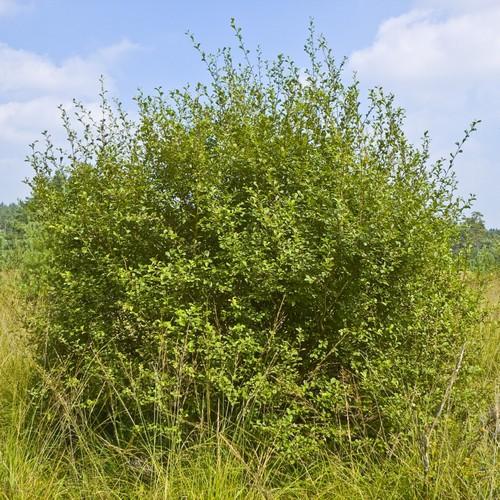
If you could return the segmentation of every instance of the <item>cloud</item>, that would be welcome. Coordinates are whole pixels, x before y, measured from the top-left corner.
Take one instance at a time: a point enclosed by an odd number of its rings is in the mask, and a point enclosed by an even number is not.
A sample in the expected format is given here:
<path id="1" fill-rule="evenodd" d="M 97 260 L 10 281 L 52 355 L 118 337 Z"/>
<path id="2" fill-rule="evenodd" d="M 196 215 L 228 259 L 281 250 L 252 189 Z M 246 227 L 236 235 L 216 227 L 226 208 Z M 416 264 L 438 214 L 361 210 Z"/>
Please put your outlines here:
<path id="1" fill-rule="evenodd" d="M 2 77 L 0 81 L 0 95 L 3 100 L 19 96 L 26 97 L 31 96 L 50 95 L 88 97 L 95 94 L 98 84 L 99 76 L 108 72 L 110 68 L 125 55 L 139 47 L 126 39 L 116 44 L 102 49 L 87 57 L 76 56 L 68 58 L 60 63 L 56 63 L 46 56 L 23 50 L 13 48 L 0 42 L 0 73 Z M 113 83 L 110 77 L 109 84 Z"/>
<path id="2" fill-rule="evenodd" d="M 13 154 L 39 138 L 42 131 L 46 130 L 58 140 L 62 137 L 61 113 L 59 107 L 61 106 L 70 111 L 73 107 L 72 99 L 62 99 L 58 96 L 48 95 L 24 101 L 14 101 L 0 105 L 0 143 L 2 155 Z M 99 109 L 98 103 L 90 99 L 84 102 L 86 108 L 94 113 L 98 113 Z"/>
<path id="3" fill-rule="evenodd" d="M 457 161 L 457 172 L 463 193 L 470 191 L 478 193 L 478 205 L 491 223 L 500 226 L 500 209 L 496 200 L 500 176 L 497 145 L 500 134 L 500 47 L 500 2 L 496 0 L 415 0 L 413 9 L 400 16 L 391 18 L 381 24 L 372 44 L 353 53 L 348 64 L 357 72 L 361 81 L 370 85 L 380 85 L 396 94 L 398 101 L 407 111 L 407 130 L 414 141 L 428 128 L 434 141 L 433 151 L 436 156 L 446 155 L 453 147 L 454 142 L 461 137 L 464 129 L 472 119 L 480 118 L 484 121 L 477 134 L 466 147 L 465 155 Z"/>
<path id="4" fill-rule="evenodd" d="M 434 18 L 432 11 L 413 10 L 407 14 L 387 20 L 380 27 L 374 44 L 351 55 L 351 64 L 361 73 L 369 72 L 371 77 L 388 78 L 399 83 L 434 84 L 445 79 L 450 86 L 476 85 L 488 78 L 498 78 L 500 74 L 500 38 L 498 28 L 500 24 L 500 2 L 494 8 L 485 8 L 474 12 L 464 13 L 442 20 Z"/>
<path id="5" fill-rule="evenodd" d="M 29 10 L 33 7 L 33 0 L 0 0 L 0 16 L 5 16 L 10 15 Z"/>
<path id="6" fill-rule="evenodd" d="M 0 43 L 0 118 L 0 150 L 2 154 L 0 160 L 0 200 L 13 201 L 19 193 L 19 189 L 12 189 L 28 171 L 23 161 L 28 151 L 27 145 L 39 138 L 42 131 L 47 130 L 52 133 L 56 142 L 60 142 L 64 135 L 61 125 L 59 104 L 70 109 L 73 97 L 83 102 L 88 109 L 97 109 L 96 101 L 98 97 L 100 75 L 104 76 L 106 86 L 108 90 L 115 91 L 115 83 L 112 77 L 114 68 L 127 56 L 138 49 L 137 45 L 127 40 L 122 40 L 110 46 L 102 48 L 86 56 L 73 56 L 58 62 L 44 55 L 12 47 L 4 43 Z M 6 4 L 5 0 L 0 0 L 0 9 Z"/>
<path id="7" fill-rule="evenodd" d="M 14 0 L 0 0 L 0 15 L 4 15 L 9 13 L 13 11 L 15 9 L 16 5 L 16 1 Z"/>
<path id="8" fill-rule="evenodd" d="M 127 55 L 131 52 L 138 50 L 141 48 L 138 44 L 132 42 L 126 39 L 124 39 L 119 42 L 110 46 L 105 47 L 98 50 L 93 56 L 95 62 L 103 65 L 107 65 L 115 63 L 118 60 Z"/>
<path id="9" fill-rule="evenodd" d="M 57 63 L 45 56 L 31 52 L 13 48 L 5 44 L 0 44 L 0 72 L 3 76 L 0 80 L 0 143 L 3 149 L 18 144 L 28 144 L 44 129 L 51 129 L 59 123 L 59 114 L 58 105 L 70 106 L 73 97 L 92 105 L 98 96 L 100 75 L 104 75 L 107 88 L 113 90 L 114 82 L 109 72 L 117 62 L 130 52 L 136 50 L 138 46 L 126 40 L 102 49 L 86 57 L 76 56 Z"/>

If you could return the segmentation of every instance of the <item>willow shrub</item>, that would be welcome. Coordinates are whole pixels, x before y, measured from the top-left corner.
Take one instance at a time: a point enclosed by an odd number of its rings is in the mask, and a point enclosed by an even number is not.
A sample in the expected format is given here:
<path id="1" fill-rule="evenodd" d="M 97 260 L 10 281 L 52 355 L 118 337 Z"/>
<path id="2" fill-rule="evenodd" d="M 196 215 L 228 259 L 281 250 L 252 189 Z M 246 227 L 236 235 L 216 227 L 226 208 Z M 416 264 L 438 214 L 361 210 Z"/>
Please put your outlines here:
<path id="1" fill-rule="evenodd" d="M 210 84 L 137 97 L 138 118 L 133 121 L 103 93 L 99 117 L 77 104 L 75 114 L 62 113 L 70 147 L 60 152 L 48 140 L 45 148 L 34 148 L 31 210 L 39 252 L 30 279 L 46 297 L 44 313 L 33 322 L 41 356 L 49 371 L 63 371 L 64 390 L 73 395 L 73 403 L 106 428 L 107 421 L 117 433 L 153 432 L 173 442 L 206 430 L 242 424 L 254 442 L 273 444 L 276 450 L 298 456 L 318 448 L 399 432 L 407 426 L 408 405 L 417 404 L 421 419 L 435 410 L 474 315 L 453 248 L 464 203 L 455 197 L 455 181 L 447 160 L 430 164 L 427 136 L 418 147 L 409 143 L 403 131 L 404 114 L 381 89 L 373 89 L 362 106 L 358 81 L 347 83 L 324 40 L 311 35 L 305 47 L 310 63 L 305 71 L 283 55 L 270 62 L 258 56 L 253 64 L 242 42 L 239 61 L 228 48 L 210 56 L 197 47 L 210 72 Z"/>

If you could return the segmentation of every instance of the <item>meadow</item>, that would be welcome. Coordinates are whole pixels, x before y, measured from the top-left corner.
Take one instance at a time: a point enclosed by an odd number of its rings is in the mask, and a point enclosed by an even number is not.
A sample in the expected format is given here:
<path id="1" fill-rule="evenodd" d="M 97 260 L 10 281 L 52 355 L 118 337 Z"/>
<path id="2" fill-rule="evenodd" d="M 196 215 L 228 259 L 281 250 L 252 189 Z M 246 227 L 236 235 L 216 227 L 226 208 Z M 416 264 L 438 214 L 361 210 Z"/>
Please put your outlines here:
<path id="1" fill-rule="evenodd" d="M 418 146 L 405 136 L 405 112 L 394 103 L 394 96 L 377 87 L 363 97 L 358 80 L 346 78 L 323 37 L 316 37 L 313 24 L 304 48 L 310 64 L 305 70 L 283 55 L 266 62 L 258 51 L 253 60 L 239 29 L 233 22 L 238 52 L 226 48 L 209 55 L 192 39 L 210 75 L 210 83 L 135 97 L 135 120 L 102 89 L 97 113 L 75 101 L 71 110 L 61 109 L 67 147 L 54 145 L 49 134 L 33 145 L 29 161 L 33 170 L 27 202 L 0 209 L 0 493 L 6 498 L 266 498 L 384 499 L 393 498 L 498 499 L 500 280 L 498 273 L 498 232 L 486 229 L 479 213 L 467 218 L 472 201 L 459 198 L 453 166 L 478 122 L 472 122 L 449 157 L 432 162 L 427 132 Z"/>
<path id="2" fill-rule="evenodd" d="M 197 443 L 181 444 L 175 449 L 159 449 L 154 434 L 139 447 L 125 443 L 121 446 L 105 440 L 71 408 L 70 402 L 59 401 L 65 412 L 54 421 L 47 415 L 36 417 L 37 395 L 29 392 L 29 380 L 42 369 L 35 361 L 23 327 L 31 311 L 16 292 L 16 275 L 4 272 L 1 277 L 0 308 L 0 489 L 2 497 L 8 499 L 55 498 L 187 498 L 191 499 L 276 498 L 315 498 L 376 499 L 401 498 L 498 499 L 499 390 L 500 340 L 499 311 L 500 279 L 493 275 L 487 279 L 484 290 L 486 317 L 476 333 L 481 350 L 472 354 L 478 358 L 481 371 L 467 389 L 478 394 L 488 394 L 486 399 L 463 416 L 454 414 L 452 392 L 429 440 L 429 470 L 425 473 L 418 427 L 411 430 L 409 438 L 392 443 L 390 455 L 369 448 L 354 450 L 347 448 L 340 453 L 325 453 L 310 463 L 299 464 L 293 468 L 278 460 L 271 460 L 264 450 L 247 450 L 221 432 Z M 67 439 L 68 425 L 79 439 L 69 446 Z M 58 380 L 49 381 L 57 386 Z"/>

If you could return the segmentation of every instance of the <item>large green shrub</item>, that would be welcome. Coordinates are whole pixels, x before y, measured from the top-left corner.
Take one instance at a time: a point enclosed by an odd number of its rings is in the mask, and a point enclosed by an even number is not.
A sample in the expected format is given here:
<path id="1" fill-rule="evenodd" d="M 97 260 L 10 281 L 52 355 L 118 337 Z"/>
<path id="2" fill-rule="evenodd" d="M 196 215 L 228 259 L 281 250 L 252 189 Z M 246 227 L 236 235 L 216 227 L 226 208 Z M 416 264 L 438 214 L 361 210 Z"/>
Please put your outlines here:
<path id="1" fill-rule="evenodd" d="M 324 41 L 311 36 L 305 47 L 311 65 L 304 71 L 285 57 L 252 63 L 242 44 L 242 62 L 235 62 L 228 48 L 213 56 L 199 50 L 212 78 L 210 84 L 151 96 L 138 95 L 138 119 L 133 122 L 103 95 L 102 116 L 94 117 L 77 104 L 76 121 L 63 114 L 69 142 L 68 152 L 59 152 L 51 145 L 34 152 L 31 209 L 38 228 L 37 245 L 44 252 L 29 275 L 46 296 L 44 314 L 34 322 L 41 354 L 49 370 L 64 370 L 67 391 L 75 397 L 74 402 L 105 425 L 112 414 L 115 431 L 141 433 L 152 429 L 173 440 L 210 428 L 243 423 L 254 439 L 263 440 L 288 453 L 308 452 L 323 443 L 332 444 L 396 431 L 406 424 L 402 416 L 411 396 L 421 412 L 435 410 L 473 315 L 453 248 L 463 204 L 454 197 L 455 181 L 445 160 L 430 165 L 426 135 L 420 148 L 410 144 L 403 133 L 403 113 L 381 89 L 370 91 L 364 111 L 357 81 L 345 84 L 341 65 L 336 65 Z"/>

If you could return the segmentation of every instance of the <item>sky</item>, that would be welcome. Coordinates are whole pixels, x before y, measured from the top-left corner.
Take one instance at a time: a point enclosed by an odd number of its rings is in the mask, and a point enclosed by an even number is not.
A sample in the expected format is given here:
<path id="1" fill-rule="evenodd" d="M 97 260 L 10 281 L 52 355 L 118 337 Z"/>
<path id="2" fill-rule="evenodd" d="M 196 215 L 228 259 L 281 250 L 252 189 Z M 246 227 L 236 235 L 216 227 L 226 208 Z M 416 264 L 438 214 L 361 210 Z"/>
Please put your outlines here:
<path id="1" fill-rule="evenodd" d="M 476 195 L 474 209 L 482 212 L 489 227 L 500 227 L 500 0 L 211 0 L 162 1 L 142 0 L 0 0 L 0 202 L 12 202 L 28 195 L 29 191 L 23 180 L 32 174 L 24 159 L 29 152 L 28 145 L 41 137 L 42 130 L 49 130 L 57 138 L 62 137 L 58 105 L 70 106 L 74 97 L 93 109 L 98 99 L 100 75 L 104 75 L 107 89 L 133 113 L 133 97 L 139 89 L 151 94 L 157 86 L 169 89 L 206 79 L 206 71 L 186 34 L 189 29 L 208 51 L 234 43 L 229 20 L 235 17 L 249 47 L 261 46 L 265 56 L 271 58 L 280 53 L 288 54 L 300 65 L 307 61 L 303 49 L 310 17 L 314 19 L 317 32 L 323 33 L 339 60 L 346 56 L 348 77 L 355 72 L 363 90 L 380 85 L 395 94 L 397 103 L 407 111 L 406 130 L 410 139 L 417 143 L 427 129 L 432 141 L 431 150 L 434 159 L 449 155 L 471 121 L 481 119 L 478 129 L 455 162 L 460 196 Z"/>

